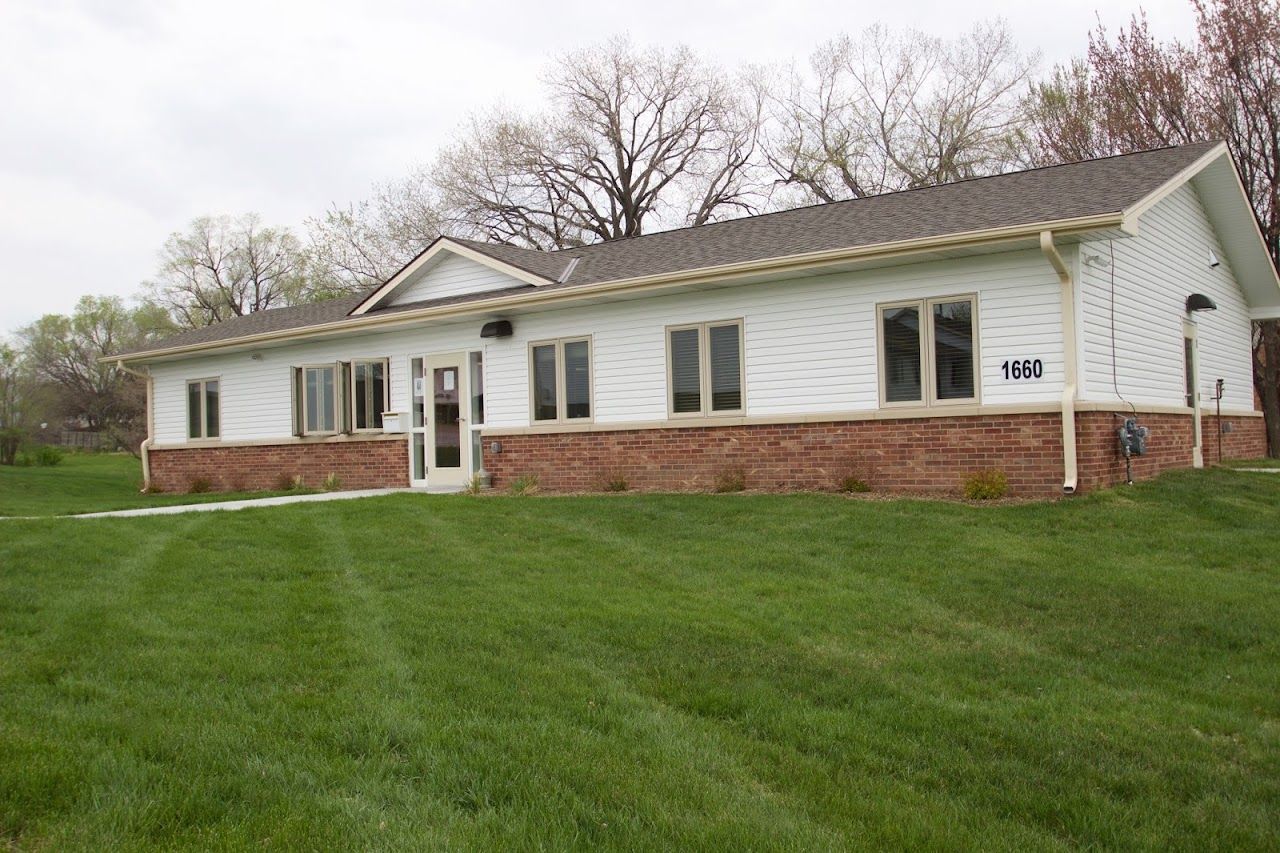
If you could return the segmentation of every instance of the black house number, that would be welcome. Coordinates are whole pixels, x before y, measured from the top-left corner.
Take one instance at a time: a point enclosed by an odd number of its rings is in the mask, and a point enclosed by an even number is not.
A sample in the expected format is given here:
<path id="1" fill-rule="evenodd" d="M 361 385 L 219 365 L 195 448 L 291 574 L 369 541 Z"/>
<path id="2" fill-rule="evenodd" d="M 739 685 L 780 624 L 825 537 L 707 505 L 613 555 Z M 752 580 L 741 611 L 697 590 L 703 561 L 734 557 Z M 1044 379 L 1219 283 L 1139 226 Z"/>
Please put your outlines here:
<path id="1" fill-rule="evenodd" d="M 1002 363 L 1001 368 L 1005 380 L 1033 380 L 1043 378 L 1043 363 L 1041 359 L 1006 360 Z"/>

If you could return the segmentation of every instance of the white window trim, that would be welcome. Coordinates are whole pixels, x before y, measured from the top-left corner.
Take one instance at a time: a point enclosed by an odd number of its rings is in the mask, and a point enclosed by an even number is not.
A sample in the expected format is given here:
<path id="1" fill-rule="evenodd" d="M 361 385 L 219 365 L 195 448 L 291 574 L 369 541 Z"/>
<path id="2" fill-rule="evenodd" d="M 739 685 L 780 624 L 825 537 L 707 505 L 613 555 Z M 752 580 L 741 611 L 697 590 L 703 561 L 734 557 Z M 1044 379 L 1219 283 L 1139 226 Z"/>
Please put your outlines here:
<path id="1" fill-rule="evenodd" d="M 670 420 L 684 420 L 740 416 L 745 414 L 747 407 L 745 323 L 743 318 L 673 325 L 664 328 L 664 339 L 666 355 L 667 413 Z M 741 406 L 735 409 L 712 410 L 711 371 L 709 347 L 709 328 L 737 325 L 739 345 L 739 382 Z M 673 362 L 671 346 L 671 336 L 674 332 L 698 329 L 700 411 L 694 412 L 675 412 L 674 407 Z"/>
<path id="2" fill-rule="evenodd" d="M 337 362 L 298 365 L 301 371 L 300 393 L 302 436 L 330 436 L 339 434 L 341 425 L 340 413 L 338 409 L 338 395 L 337 391 L 340 381 L 338 366 Z M 309 430 L 307 422 L 308 405 L 307 394 L 307 370 L 331 370 L 333 377 L 334 399 L 332 409 L 333 420 L 335 428 L 331 430 Z"/>
<path id="3" fill-rule="evenodd" d="M 980 405 L 982 392 L 979 300 L 976 292 L 928 298 L 898 300 L 876 304 L 877 362 L 879 405 L 884 409 Z M 936 385 L 936 368 L 933 326 L 933 307 L 938 304 L 965 301 L 970 301 L 973 327 L 973 362 L 974 396 L 968 398 L 938 399 Z M 914 307 L 918 309 L 921 365 L 921 398 L 915 400 L 887 401 L 887 363 L 883 320 L 885 311 L 903 307 Z"/>
<path id="4" fill-rule="evenodd" d="M 188 441 L 220 441 L 223 423 L 221 412 L 221 405 L 223 390 L 221 375 L 187 380 L 184 386 L 186 393 L 187 425 L 186 431 Z M 218 436 L 208 436 L 207 405 L 207 394 L 206 385 L 210 382 L 218 382 Z M 200 384 L 200 436 L 190 436 L 190 385 Z"/>
<path id="5" fill-rule="evenodd" d="M 533 341 L 529 342 L 527 350 L 529 381 L 529 424 L 534 425 L 593 423 L 596 410 L 594 387 L 595 383 L 594 348 L 592 335 Z M 586 342 L 589 377 L 588 386 L 589 416 L 571 418 L 566 415 L 567 401 L 566 397 L 564 348 L 566 344 Z M 553 345 L 555 354 L 556 417 L 552 419 L 536 419 L 536 381 L 534 357 L 534 348 Z"/>
<path id="6" fill-rule="evenodd" d="M 359 428 L 356 424 L 356 366 L 364 364 L 381 364 L 383 368 L 383 403 L 385 407 L 390 405 L 390 359 L 386 357 L 379 358 L 354 358 L 349 360 L 350 384 L 348 397 L 350 412 L 351 433 L 379 433 L 383 431 L 381 422 L 382 412 L 370 413 L 375 420 L 374 426 Z"/>

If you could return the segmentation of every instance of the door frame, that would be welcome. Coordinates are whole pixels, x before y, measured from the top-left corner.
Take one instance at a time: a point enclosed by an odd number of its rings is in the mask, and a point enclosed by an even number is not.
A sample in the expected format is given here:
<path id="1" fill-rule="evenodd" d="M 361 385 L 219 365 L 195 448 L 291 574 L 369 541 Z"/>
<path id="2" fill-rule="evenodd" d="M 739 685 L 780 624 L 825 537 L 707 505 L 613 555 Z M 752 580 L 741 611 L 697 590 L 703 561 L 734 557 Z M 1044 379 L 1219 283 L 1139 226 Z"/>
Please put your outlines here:
<path id="1" fill-rule="evenodd" d="M 1194 469 L 1204 467 L 1203 454 L 1203 436 L 1200 391 L 1200 382 L 1198 328 L 1192 320 L 1183 320 L 1184 365 L 1185 381 L 1192 410 L 1192 460 Z M 1190 359 L 1184 357 L 1189 350 Z"/>
<path id="2" fill-rule="evenodd" d="M 469 365 L 468 352 L 437 353 L 423 356 L 424 404 L 424 448 L 426 464 L 426 477 L 425 484 L 429 487 L 465 487 L 472 476 L 469 419 L 470 411 Z M 459 464 L 457 468 L 438 468 L 435 464 L 435 445 L 434 370 L 451 367 L 455 370 L 458 405 L 458 428 Z"/>

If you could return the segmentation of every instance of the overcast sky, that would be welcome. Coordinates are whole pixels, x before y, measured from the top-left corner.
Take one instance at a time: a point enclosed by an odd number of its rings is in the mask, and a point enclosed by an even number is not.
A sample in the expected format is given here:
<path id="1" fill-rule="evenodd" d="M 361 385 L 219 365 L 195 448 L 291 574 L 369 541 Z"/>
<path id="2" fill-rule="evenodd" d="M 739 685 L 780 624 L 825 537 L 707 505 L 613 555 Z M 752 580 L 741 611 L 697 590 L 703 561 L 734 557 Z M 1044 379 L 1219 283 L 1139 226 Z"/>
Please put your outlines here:
<path id="1" fill-rule="evenodd" d="M 152 273 L 164 238 L 200 214 L 258 212 L 270 223 L 302 228 L 304 217 L 365 196 L 371 183 L 398 177 L 433 154 L 472 110 L 498 102 L 535 107 L 539 94 L 537 74 L 549 56 L 626 32 L 638 43 L 685 44 L 728 68 L 746 62 L 803 61 L 814 45 L 841 31 L 856 32 L 875 20 L 943 35 L 970 27 L 977 17 L 1004 17 L 1027 50 L 1040 50 L 1045 68 L 1081 52 L 1098 13 L 1110 27 L 1122 25 L 1139 3 L 1063 0 L 1048 7 L 1010 0 L 872 3 L 646 0 L 642 3 L 491 1 L 483 4 L 403 2 L 104 0 L 0 0 L 0 335 L 47 312 L 68 312 L 82 293 L 134 294 Z M 1144 2 L 1157 36 L 1187 38 L 1194 32 L 1189 0 Z"/>

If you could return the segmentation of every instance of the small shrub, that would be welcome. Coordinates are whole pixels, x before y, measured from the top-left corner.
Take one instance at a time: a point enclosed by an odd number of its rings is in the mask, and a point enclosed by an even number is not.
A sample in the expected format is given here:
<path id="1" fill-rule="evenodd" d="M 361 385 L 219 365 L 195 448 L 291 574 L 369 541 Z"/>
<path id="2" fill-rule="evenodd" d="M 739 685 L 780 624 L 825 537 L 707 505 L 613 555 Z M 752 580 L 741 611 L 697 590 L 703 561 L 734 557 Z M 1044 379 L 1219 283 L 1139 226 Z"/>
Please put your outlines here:
<path id="1" fill-rule="evenodd" d="M 161 494 L 165 492 L 165 489 L 160 485 L 154 482 L 153 482 L 148 486 L 141 483 L 139 485 L 139 491 L 144 494 Z"/>
<path id="2" fill-rule="evenodd" d="M 16 454 L 13 464 L 17 467 L 31 467 L 36 463 L 31 453 L 23 451 Z"/>
<path id="3" fill-rule="evenodd" d="M 602 484 L 602 490 L 608 492 L 626 492 L 629 488 L 629 483 L 625 477 L 619 473 L 611 473 L 605 475 Z"/>
<path id="4" fill-rule="evenodd" d="M 992 469 L 973 473 L 966 478 L 963 485 L 963 493 L 966 498 L 972 500 L 994 500 L 1004 497 L 1008 490 L 1008 483 L 1006 475 L 1001 471 Z"/>
<path id="5" fill-rule="evenodd" d="M 468 481 L 464 491 L 470 495 L 477 495 L 481 493 L 483 489 L 482 479 L 479 474 L 473 474 Z"/>
<path id="6" fill-rule="evenodd" d="M 275 483 L 275 490 L 283 492 L 300 490 L 304 488 L 304 482 L 301 474 L 292 474 L 285 472 L 281 472 L 277 477 Z"/>
<path id="7" fill-rule="evenodd" d="M 523 496 L 537 494 L 539 487 L 539 482 L 537 474 L 525 474 L 517 477 L 513 480 L 509 488 L 511 494 L 517 496 Z"/>
<path id="8" fill-rule="evenodd" d="M 190 494 L 198 494 L 210 492 L 213 486 L 212 482 L 208 477 L 198 476 L 190 480 L 187 491 Z"/>
<path id="9" fill-rule="evenodd" d="M 871 491 L 871 486 L 864 480 L 854 475 L 845 475 L 840 478 L 837 483 L 837 487 L 840 492 L 847 493 L 865 493 Z"/>
<path id="10" fill-rule="evenodd" d="M 714 489 L 716 493 L 742 492 L 746 487 L 746 472 L 740 468 L 722 470 L 716 475 Z"/>
<path id="11" fill-rule="evenodd" d="M 336 491 L 342 488 L 342 478 L 334 472 L 330 472 L 322 482 L 322 488 L 326 491 Z"/>
<path id="12" fill-rule="evenodd" d="M 34 452 L 34 460 L 36 465 L 40 467 L 54 467 L 62 463 L 66 455 L 62 449 L 58 447 L 50 445 L 42 445 Z"/>

